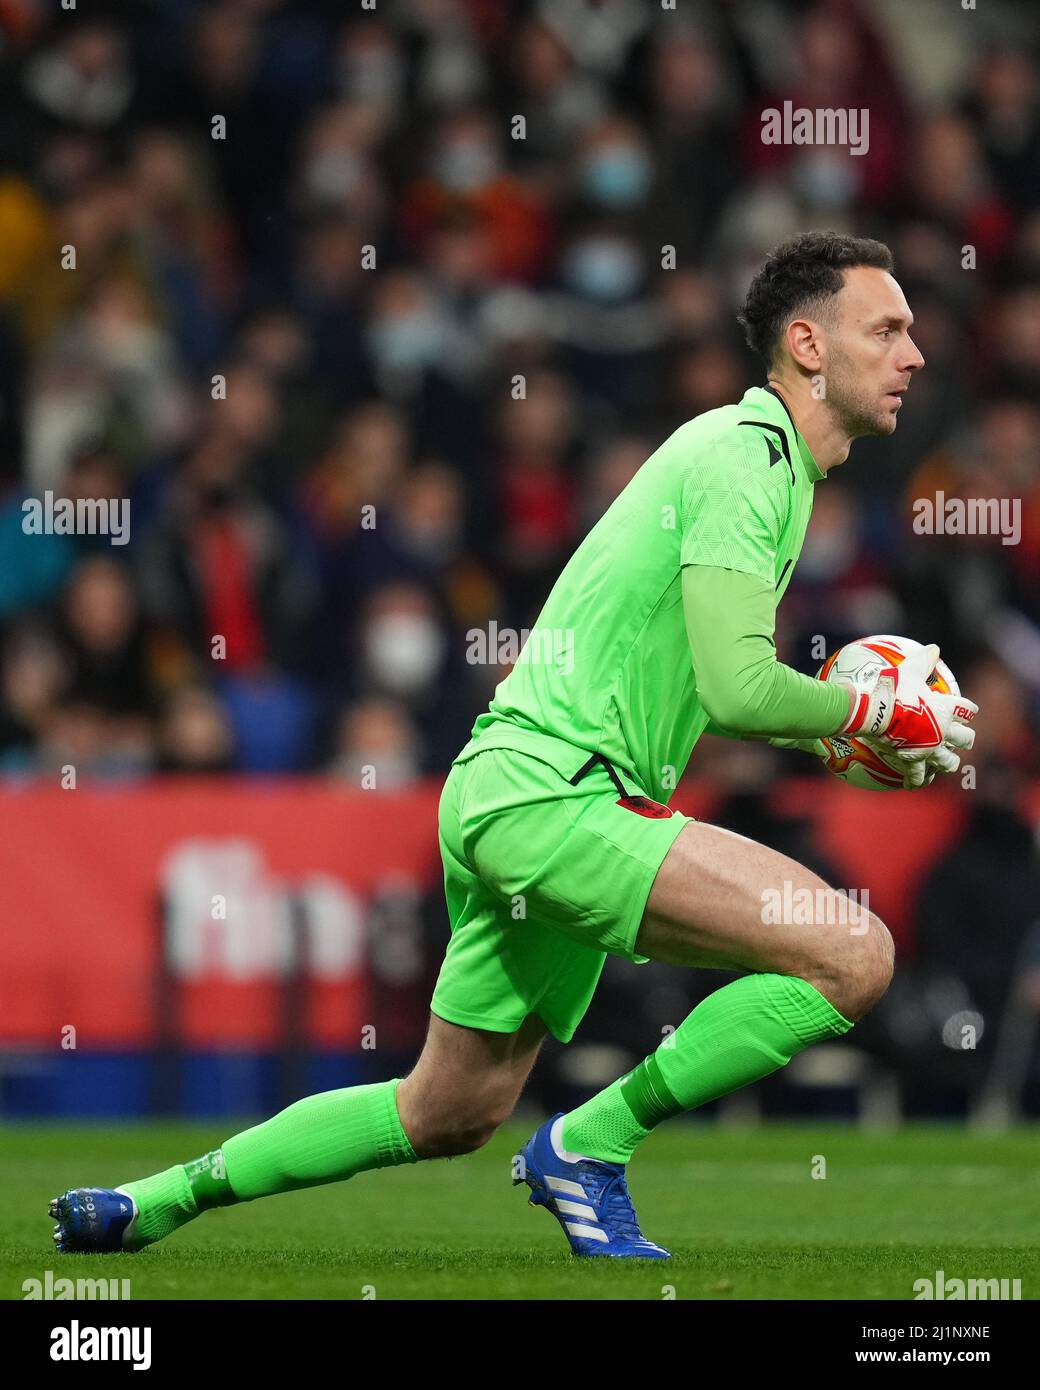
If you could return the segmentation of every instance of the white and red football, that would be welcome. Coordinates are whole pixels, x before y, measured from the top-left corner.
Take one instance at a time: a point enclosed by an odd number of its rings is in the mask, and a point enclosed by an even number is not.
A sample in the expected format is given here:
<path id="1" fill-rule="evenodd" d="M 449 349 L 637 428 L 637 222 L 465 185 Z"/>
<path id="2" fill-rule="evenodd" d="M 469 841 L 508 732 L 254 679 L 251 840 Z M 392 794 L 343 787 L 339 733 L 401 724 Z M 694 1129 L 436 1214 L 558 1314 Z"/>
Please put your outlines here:
<path id="1" fill-rule="evenodd" d="M 823 763 L 830 773 L 852 785 L 869 790 L 892 790 L 903 788 L 903 774 L 896 759 L 888 761 L 878 746 L 869 744 L 860 738 L 834 735 L 821 740 L 829 753 Z M 879 635 L 861 638 L 838 649 L 823 664 L 817 674 L 817 679 L 853 681 L 866 680 L 884 667 L 898 665 L 912 652 L 921 650 L 922 644 L 905 637 L 890 635 Z M 940 693 L 960 695 L 959 684 L 947 664 L 940 659 L 928 679 L 928 685 Z"/>

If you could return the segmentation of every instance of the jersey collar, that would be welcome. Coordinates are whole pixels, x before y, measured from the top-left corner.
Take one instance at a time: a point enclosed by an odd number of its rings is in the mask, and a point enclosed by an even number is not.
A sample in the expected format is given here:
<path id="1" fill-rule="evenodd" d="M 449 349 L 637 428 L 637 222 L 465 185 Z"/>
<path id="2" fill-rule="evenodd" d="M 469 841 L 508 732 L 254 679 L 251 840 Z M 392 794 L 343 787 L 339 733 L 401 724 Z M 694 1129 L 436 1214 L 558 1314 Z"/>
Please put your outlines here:
<path id="1" fill-rule="evenodd" d="M 798 455 L 806 478 L 811 484 L 826 478 L 826 474 L 817 464 L 805 440 L 797 428 L 785 400 L 770 386 L 749 388 L 741 401 L 759 408 L 771 422 L 783 429 L 792 447 L 792 452 Z"/>

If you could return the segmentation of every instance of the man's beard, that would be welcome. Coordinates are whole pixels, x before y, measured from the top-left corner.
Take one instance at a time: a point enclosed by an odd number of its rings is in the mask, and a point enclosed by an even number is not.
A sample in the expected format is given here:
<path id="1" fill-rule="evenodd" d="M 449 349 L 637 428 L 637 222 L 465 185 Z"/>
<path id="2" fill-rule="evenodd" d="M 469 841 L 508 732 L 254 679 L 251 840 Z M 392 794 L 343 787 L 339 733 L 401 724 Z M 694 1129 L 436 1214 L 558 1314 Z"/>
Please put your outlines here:
<path id="1" fill-rule="evenodd" d="M 879 399 L 871 400 L 862 390 L 854 372 L 845 358 L 840 358 L 833 366 L 828 378 L 828 404 L 843 432 L 851 439 L 867 436 L 884 436 L 893 432 L 896 422 L 895 414 L 884 410 Z"/>

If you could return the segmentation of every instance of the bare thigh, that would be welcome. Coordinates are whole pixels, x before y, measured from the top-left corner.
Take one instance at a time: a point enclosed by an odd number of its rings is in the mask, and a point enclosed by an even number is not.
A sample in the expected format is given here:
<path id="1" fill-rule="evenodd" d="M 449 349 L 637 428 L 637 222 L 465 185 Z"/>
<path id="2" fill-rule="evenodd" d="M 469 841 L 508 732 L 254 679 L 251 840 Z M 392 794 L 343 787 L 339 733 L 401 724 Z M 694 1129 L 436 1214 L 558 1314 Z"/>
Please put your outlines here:
<path id="1" fill-rule="evenodd" d="M 849 902 L 802 864 L 749 839 L 719 827 L 693 822 L 678 835 L 659 870 L 649 896 L 637 940 L 637 950 L 652 959 L 673 964 L 796 975 L 810 982 L 849 1018 L 860 1018 L 884 991 L 891 977 L 893 950 L 891 937 L 881 920 L 866 910 L 849 915 Z M 786 893 L 788 901 L 810 901 L 802 890 L 809 890 L 815 908 L 810 922 L 775 922 L 767 909 Z"/>
<path id="2" fill-rule="evenodd" d="M 397 1095 L 399 1115 L 415 1151 L 423 1157 L 446 1156 L 479 1148 L 512 1112 L 531 1071 L 547 1031 L 539 1016 L 531 1014 L 517 1031 L 507 1034 L 456 1026 L 431 1014 L 428 1034 L 421 1054 L 411 1073 L 399 1084 Z"/>

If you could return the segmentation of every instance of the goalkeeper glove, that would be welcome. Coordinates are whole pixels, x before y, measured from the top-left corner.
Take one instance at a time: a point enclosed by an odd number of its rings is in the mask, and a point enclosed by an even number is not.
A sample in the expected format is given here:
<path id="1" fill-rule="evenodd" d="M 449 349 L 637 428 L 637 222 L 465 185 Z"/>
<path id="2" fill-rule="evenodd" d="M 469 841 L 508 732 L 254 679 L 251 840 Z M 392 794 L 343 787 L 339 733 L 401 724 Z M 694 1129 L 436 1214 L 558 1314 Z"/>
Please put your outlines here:
<path id="1" fill-rule="evenodd" d="M 884 761 L 903 773 L 903 789 L 910 790 L 930 785 L 938 772 L 954 773 L 960 766 L 960 757 L 945 746 L 935 750 L 924 758 L 909 759 L 899 751 L 887 745 L 884 750 Z M 830 751 L 820 739 L 798 739 L 770 738 L 769 742 L 774 748 L 795 749 L 814 754 L 822 759 L 830 758 Z"/>
<path id="2" fill-rule="evenodd" d="M 975 732 L 969 725 L 978 711 L 977 704 L 960 695 L 944 694 L 931 689 L 927 683 L 939 656 L 939 646 L 932 644 L 908 656 L 899 664 L 881 668 L 869 679 L 859 682 L 844 682 L 853 692 L 852 712 L 838 733 L 877 742 L 888 756 L 893 749 L 909 763 L 936 761 L 944 772 L 956 769 L 943 754 L 972 748 Z"/>

